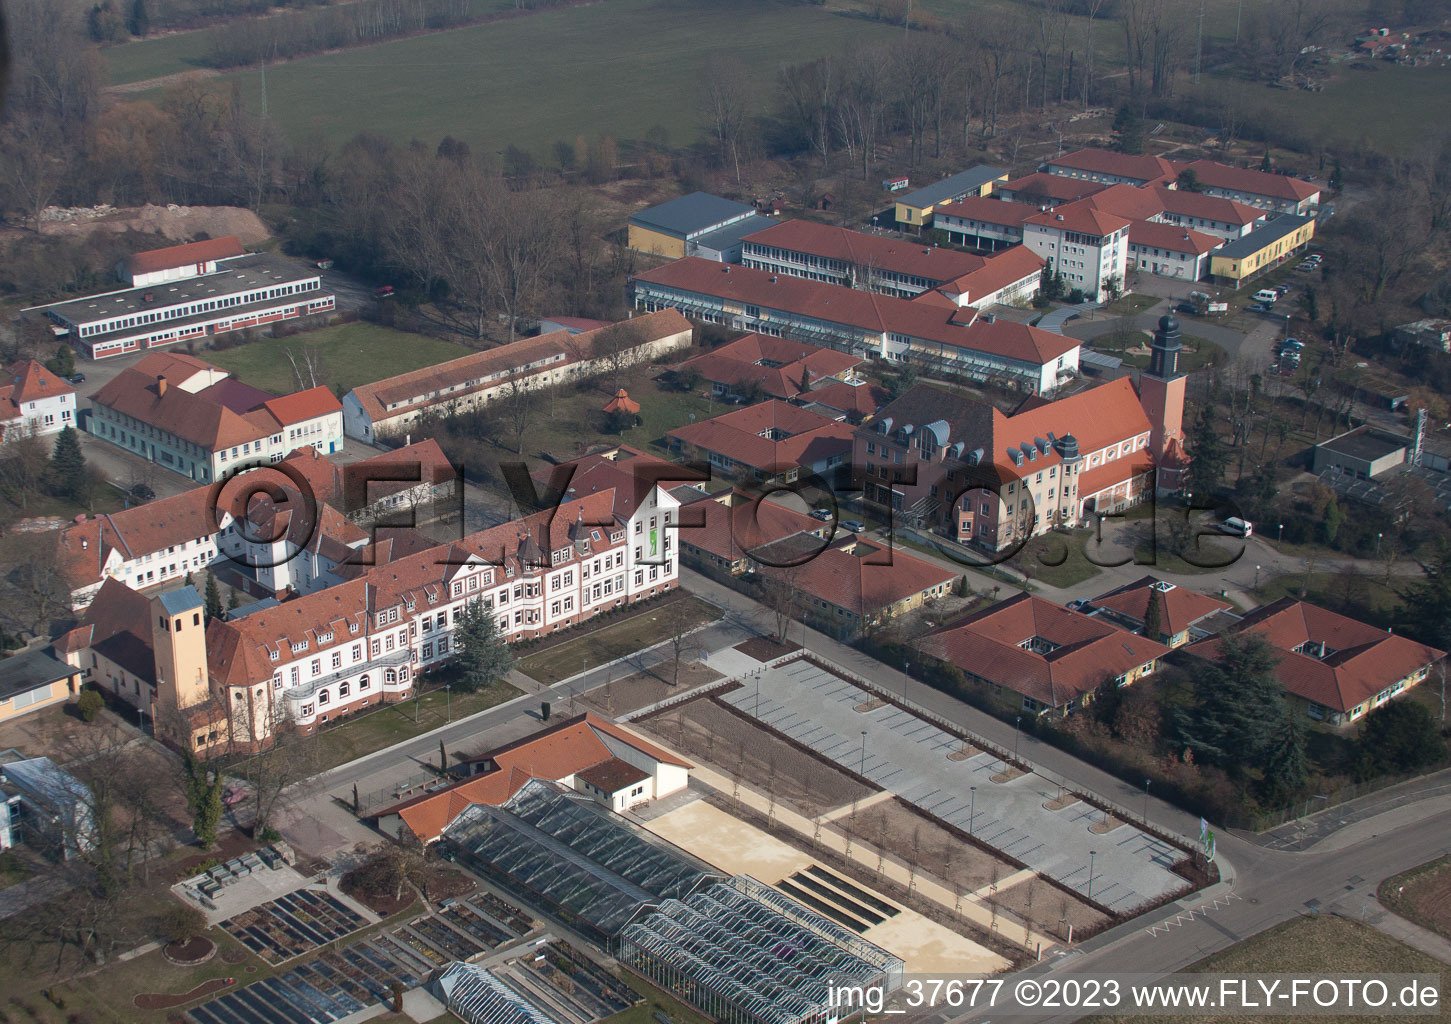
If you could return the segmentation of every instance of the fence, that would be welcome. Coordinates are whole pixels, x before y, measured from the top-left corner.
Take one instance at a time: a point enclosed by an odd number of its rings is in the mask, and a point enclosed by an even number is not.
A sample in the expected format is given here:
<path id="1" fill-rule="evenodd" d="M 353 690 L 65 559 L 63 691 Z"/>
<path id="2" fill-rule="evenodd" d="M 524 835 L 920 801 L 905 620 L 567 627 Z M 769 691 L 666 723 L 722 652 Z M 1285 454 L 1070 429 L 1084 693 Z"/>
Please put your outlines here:
<path id="1" fill-rule="evenodd" d="M 1411 776 L 1383 777 L 1346 785 L 1328 794 L 1317 794 L 1277 811 L 1266 811 L 1228 823 L 1232 827 L 1262 833 L 1306 817 L 1313 812 L 1317 813 L 1366 795 L 1426 777 L 1435 772 L 1423 772 Z M 1436 770 L 1446 767 L 1440 764 Z"/>
<path id="2" fill-rule="evenodd" d="M 623 721 L 635 721 L 652 716 L 671 707 L 702 697 L 715 692 L 728 690 L 738 685 L 742 685 L 753 672 L 746 675 L 711 681 L 680 693 L 634 710 L 619 717 Z M 804 655 L 798 651 L 777 658 L 765 664 L 764 668 L 776 668 L 790 661 L 801 659 Z"/>
<path id="3" fill-rule="evenodd" d="M 375 790 L 358 793 L 357 812 L 359 818 L 363 818 L 384 808 L 430 791 L 453 784 L 454 779 L 441 777 L 437 771 L 425 770 L 416 773 L 405 779 Z M 337 797 L 342 802 L 352 807 L 352 793 Z"/>

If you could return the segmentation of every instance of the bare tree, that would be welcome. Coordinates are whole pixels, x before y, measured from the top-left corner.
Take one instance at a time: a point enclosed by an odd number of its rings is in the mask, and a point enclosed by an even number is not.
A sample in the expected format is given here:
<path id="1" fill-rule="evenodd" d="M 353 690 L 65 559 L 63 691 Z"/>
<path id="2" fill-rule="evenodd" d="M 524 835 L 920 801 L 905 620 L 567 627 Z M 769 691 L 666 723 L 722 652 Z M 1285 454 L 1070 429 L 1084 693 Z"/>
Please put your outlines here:
<path id="1" fill-rule="evenodd" d="M 272 824 L 276 814 L 293 794 L 289 794 L 297 785 L 317 774 L 321 765 L 321 752 L 314 737 L 304 736 L 287 720 L 273 722 L 270 728 L 272 742 L 269 748 L 250 757 L 229 770 L 247 783 L 250 788 L 254 813 L 252 825 L 254 837 L 260 837 Z"/>
<path id="2" fill-rule="evenodd" d="M 801 566 L 782 566 L 778 567 L 763 567 L 759 574 L 764 577 L 762 589 L 762 602 L 774 617 L 776 644 L 784 644 L 793 620 L 801 610 L 802 602 L 799 584 Z"/>
<path id="3" fill-rule="evenodd" d="M 668 606 L 663 612 L 672 653 L 672 686 L 678 685 L 681 666 L 684 661 L 701 657 L 709 651 L 696 631 L 697 624 L 691 613 L 691 602 L 681 599 Z"/>
<path id="4" fill-rule="evenodd" d="M 298 350 L 291 346 L 286 347 L 283 351 L 290 364 L 296 389 L 300 391 L 325 386 L 326 372 L 320 348 L 314 345 L 307 345 Z"/>
<path id="5" fill-rule="evenodd" d="M 534 414 L 537 397 L 537 389 L 530 387 L 527 379 L 515 376 L 502 388 L 499 403 L 513 431 L 514 447 L 518 454 L 523 455 L 523 438 Z"/>
<path id="6" fill-rule="evenodd" d="M 728 162 L 733 164 L 737 185 L 741 183 L 740 156 L 750 115 L 748 106 L 749 100 L 748 75 L 744 66 L 738 58 L 725 56 L 713 56 L 707 59 L 704 75 L 706 88 L 703 104 L 703 112 L 716 142 L 720 164 L 724 167 Z"/>

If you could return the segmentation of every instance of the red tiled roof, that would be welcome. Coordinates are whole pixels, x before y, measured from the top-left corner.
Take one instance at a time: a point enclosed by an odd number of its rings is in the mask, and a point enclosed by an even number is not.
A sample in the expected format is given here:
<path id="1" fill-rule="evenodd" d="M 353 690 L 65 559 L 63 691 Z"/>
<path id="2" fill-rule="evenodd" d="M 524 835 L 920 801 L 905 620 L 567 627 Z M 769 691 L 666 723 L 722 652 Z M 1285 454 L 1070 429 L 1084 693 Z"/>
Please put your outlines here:
<path id="1" fill-rule="evenodd" d="M 1126 184 L 1117 184 L 1106 187 L 1082 201 L 1098 210 L 1126 218 L 1132 221 L 1146 220 L 1163 213 L 1163 206 L 1158 197 L 1159 189 L 1143 188 Z"/>
<path id="2" fill-rule="evenodd" d="M 690 257 L 638 275 L 636 279 L 688 292 L 756 304 L 872 332 L 893 332 L 924 340 L 1042 365 L 1080 346 L 1078 341 L 1023 325 L 1009 325 L 1022 329 L 989 331 L 984 328 L 995 326 L 978 323 L 968 327 L 954 325 L 945 311 L 921 303 L 839 286 Z"/>
<path id="3" fill-rule="evenodd" d="M 150 600 L 116 579 L 106 579 L 82 618 L 82 627 L 90 630 L 89 647 L 133 675 L 147 682 L 155 684 L 155 666 L 151 636 Z"/>
<path id="4" fill-rule="evenodd" d="M 1183 632 L 1196 622 L 1219 611 L 1225 611 L 1233 608 L 1229 603 L 1181 586 L 1164 584 L 1153 575 L 1145 575 L 1139 579 L 1109 591 L 1092 599 L 1093 606 L 1111 610 L 1142 624 L 1146 616 L 1152 588 L 1157 585 L 1168 586 L 1159 593 L 1160 602 L 1161 634 L 1171 637 Z"/>
<path id="5" fill-rule="evenodd" d="M 74 394 L 74 389 L 70 383 L 33 359 L 26 359 L 13 364 L 6 372 L 9 399 L 16 407 L 18 416 L 20 403 L 50 398 L 65 394 Z"/>
<path id="6" fill-rule="evenodd" d="M 938 207 L 933 217 L 944 216 L 975 220 L 983 223 L 1013 227 L 1020 227 L 1022 223 L 1039 211 L 1035 206 L 1018 202 L 1010 202 L 989 197 L 969 197 Z"/>
<path id="7" fill-rule="evenodd" d="M 1265 216 L 1264 212 L 1228 198 L 1212 196 L 1177 188 L 1171 189 L 1161 186 L 1154 186 L 1153 190 L 1164 210 L 1181 216 L 1194 217 L 1242 227 L 1256 222 Z"/>
<path id="8" fill-rule="evenodd" d="M 128 257 L 125 262 L 132 275 L 149 273 L 244 255 L 245 251 L 236 237 L 228 235 L 223 237 L 141 252 Z"/>
<path id="9" fill-rule="evenodd" d="M 793 397 L 800 392 L 803 375 L 812 380 L 839 375 L 860 364 L 856 356 L 800 342 L 753 333 L 749 333 L 681 364 L 681 369 L 695 369 L 705 380 L 729 386 L 738 386 L 759 383 L 767 394 L 783 398 Z"/>
<path id="10" fill-rule="evenodd" d="M 1225 239 L 1171 224 L 1143 221 L 1136 221 L 1130 226 L 1129 239 L 1133 245 L 1155 247 L 1171 251 L 1203 255 L 1223 245 Z"/>
<path id="11" fill-rule="evenodd" d="M 1169 648 L 1128 631 L 1098 617 L 1090 617 L 1028 594 L 1020 594 L 944 627 L 919 642 L 919 649 L 929 656 L 958 666 L 968 673 L 1052 707 L 1060 707 L 1094 689 L 1105 680 L 1143 667 L 1169 653 Z M 1036 637 L 1056 646 L 1048 654 L 1039 654 L 1018 645 Z"/>
<path id="12" fill-rule="evenodd" d="M 1005 448 L 1053 432 L 1059 437 L 1071 432 L 1079 443 L 1079 450 L 1086 455 L 1112 444 L 1150 432 L 1151 426 L 1129 378 L 1119 378 L 1063 398 L 1009 415 L 994 410 L 994 456 L 1001 460 Z M 1129 457 L 1108 464 L 1132 462 Z M 1087 476 L 1096 470 L 1086 470 L 1083 476 Z M 1085 490 L 1080 477 L 1080 493 Z M 1049 457 L 1057 457 L 1050 448 Z"/>
<path id="13" fill-rule="evenodd" d="M 870 618 L 896 603 L 935 587 L 952 583 L 960 574 L 907 554 L 902 549 L 889 550 L 858 540 L 856 544 L 862 553 L 849 552 L 838 546 L 829 547 L 794 569 L 785 570 L 789 583 L 806 594 L 859 616 Z"/>
<path id="14" fill-rule="evenodd" d="M 1288 176 L 1261 171 L 1235 167 L 1210 160 L 1198 160 L 1176 166 L 1176 171 L 1189 170 L 1193 171 L 1199 183 L 1203 186 L 1300 202 L 1318 195 L 1321 189 L 1314 184 Z"/>
<path id="15" fill-rule="evenodd" d="M 843 382 L 836 382 L 803 394 L 797 399 L 802 402 L 819 404 L 831 409 L 840 410 L 850 418 L 854 415 L 871 416 L 888 400 L 888 393 L 885 388 L 875 384 L 854 385 Z"/>
<path id="16" fill-rule="evenodd" d="M 898 236 L 880 236 L 805 220 L 787 220 L 744 237 L 743 241 L 819 256 L 860 266 L 914 276 L 937 282 L 947 281 L 977 269 L 982 265 L 983 257 L 918 242 L 914 244 Z"/>
<path id="17" fill-rule="evenodd" d="M 1130 226 L 1131 221 L 1127 218 L 1098 209 L 1092 205 L 1096 196 L 1055 207 L 1049 211 L 1039 213 L 1028 219 L 1025 223 L 1101 237 Z"/>
<path id="18" fill-rule="evenodd" d="M 374 423 L 438 402 L 459 398 L 480 390 L 500 386 L 513 376 L 525 376 L 538 370 L 515 375 L 508 372 L 551 356 L 564 356 L 554 366 L 563 367 L 589 358 L 601 333 L 608 327 L 573 335 L 561 330 L 530 338 L 356 387 L 351 393 Z M 623 321 L 645 341 L 656 341 L 692 329 L 688 321 L 675 310 L 662 310 Z M 398 404 L 396 408 L 388 409 L 389 404 Z"/>
<path id="19" fill-rule="evenodd" d="M 1178 170 L 1172 162 L 1158 156 L 1124 154 L 1104 149 L 1086 148 L 1048 160 L 1045 164 L 1050 168 L 1061 167 L 1093 173 L 1123 177 L 1148 182 L 1171 180 L 1177 176 Z"/>
<path id="20" fill-rule="evenodd" d="M 1264 637 L 1281 655 L 1276 674 L 1286 691 L 1344 714 L 1360 706 L 1396 682 L 1446 656 L 1444 652 L 1288 596 L 1251 612 L 1229 628 L 1231 633 L 1253 633 Z M 1214 661 L 1220 654 L 1220 638 L 1214 637 L 1192 645 L 1186 650 Z M 1325 644 L 1331 652 L 1324 658 L 1294 652 L 1307 642 Z"/>
<path id="21" fill-rule="evenodd" d="M 492 765 L 491 770 L 436 793 L 426 794 L 380 812 L 380 816 L 397 813 L 415 834 L 425 842 L 432 841 L 471 804 L 502 804 L 532 778 L 560 780 L 594 770 L 602 774 L 619 773 L 608 740 L 620 742 L 659 762 L 689 769 L 694 765 L 590 712 L 470 760 L 466 763 Z M 649 774 L 629 766 L 638 773 L 634 780 L 649 778 Z"/>
<path id="22" fill-rule="evenodd" d="M 1044 265 L 1044 260 L 1025 246 L 1018 245 L 1004 250 L 990 258 L 981 269 L 963 276 L 941 287 L 941 291 L 954 295 L 966 295 L 969 303 L 979 301 L 984 297 L 1041 272 Z"/>
<path id="23" fill-rule="evenodd" d="M 216 497 L 210 487 L 195 487 L 176 495 L 114 513 L 95 515 L 61 528 L 57 539 L 60 567 L 74 590 L 92 584 L 100 579 L 108 556 L 115 550 L 126 561 L 185 542 L 211 536 L 219 528 L 218 518 L 225 520 L 229 512 L 215 508 Z"/>
<path id="24" fill-rule="evenodd" d="M 1012 201 L 1018 204 L 1035 205 L 1038 198 L 1067 202 L 1093 195 L 1104 188 L 1103 184 L 1042 172 L 1036 172 L 1007 182 L 999 187 L 998 192 L 1012 192 L 1016 195 Z"/>
<path id="25" fill-rule="evenodd" d="M 700 549 L 730 562 L 745 558 L 749 552 L 789 537 L 804 533 L 820 536 L 826 528 L 820 521 L 769 500 L 757 499 L 737 489 L 724 494 L 704 497 L 681 508 L 680 540 L 682 544 Z"/>
<path id="26" fill-rule="evenodd" d="M 268 400 L 262 404 L 282 426 L 288 426 L 342 411 L 342 405 L 331 390 L 324 386 L 320 386 Z"/>
<path id="27" fill-rule="evenodd" d="M 668 431 L 667 436 L 685 444 L 722 455 L 752 468 L 774 474 L 780 467 L 811 464 L 851 451 L 853 431 L 851 426 L 778 400 L 772 400 Z M 762 434 L 771 430 L 786 435 L 780 440 L 772 440 Z"/>

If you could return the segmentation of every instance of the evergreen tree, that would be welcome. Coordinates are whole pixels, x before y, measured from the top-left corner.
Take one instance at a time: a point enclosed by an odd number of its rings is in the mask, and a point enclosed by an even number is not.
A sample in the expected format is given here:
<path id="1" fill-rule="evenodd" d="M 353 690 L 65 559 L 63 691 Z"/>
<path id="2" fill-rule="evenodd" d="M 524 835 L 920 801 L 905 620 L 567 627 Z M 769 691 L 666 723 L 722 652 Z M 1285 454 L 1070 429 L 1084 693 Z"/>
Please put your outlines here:
<path id="1" fill-rule="evenodd" d="M 1218 662 L 1200 662 L 1191 670 L 1194 698 L 1190 706 L 1175 711 L 1174 720 L 1179 746 L 1190 748 L 1197 760 L 1217 764 L 1233 774 L 1242 773 L 1246 768 L 1263 765 L 1273 728 L 1284 716 L 1282 690 L 1275 675 L 1276 653 L 1261 635 L 1230 633 L 1219 640 L 1220 652 Z"/>
<path id="2" fill-rule="evenodd" d="M 1155 586 L 1151 586 L 1146 609 L 1144 632 L 1145 638 L 1158 643 L 1162 632 L 1162 596 L 1160 590 Z"/>
<path id="3" fill-rule="evenodd" d="M 86 497 L 88 489 L 85 458 L 80 446 L 78 434 L 73 427 L 68 426 L 59 431 L 49 466 L 55 492 L 74 501 L 81 501 Z"/>
<path id="4" fill-rule="evenodd" d="M 1217 430 L 1213 405 L 1207 402 L 1201 406 L 1187 446 L 1191 461 L 1187 471 L 1188 490 L 1206 499 L 1218 490 L 1222 484 L 1229 461 L 1229 455 L 1225 445 Z"/>
<path id="5" fill-rule="evenodd" d="M 1260 170 L 1266 173 L 1271 173 L 1273 169 L 1270 152 L 1267 146 L 1263 155 Z"/>
<path id="6" fill-rule="evenodd" d="M 1367 716 L 1359 741 L 1361 755 L 1358 773 L 1363 780 L 1385 774 L 1405 774 L 1436 763 L 1446 758 L 1446 746 L 1431 712 L 1423 705 L 1411 700 L 1391 700 Z"/>
<path id="7" fill-rule="evenodd" d="M 76 373 L 73 353 L 70 347 L 64 344 L 59 346 L 55 357 L 45 364 L 57 375 L 68 379 Z"/>
<path id="8" fill-rule="evenodd" d="M 226 608 L 229 612 L 239 607 L 241 603 L 237 591 L 234 589 L 229 592 Z"/>
<path id="9" fill-rule="evenodd" d="M 1451 548 L 1443 545 L 1438 552 L 1434 561 L 1434 571 L 1430 571 L 1418 582 L 1411 584 L 1401 593 L 1404 603 L 1399 609 L 1406 633 L 1418 641 L 1444 649 L 1451 648 Z"/>
<path id="10" fill-rule="evenodd" d="M 206 785 L 200 797 L 194 818 L 193 829 L 199 845 L 205 849 L 211 847 L 216 841 L 218 828 L 223 814 L 222 791 L 222 777 L 218 773 Z"/>
<path id="11" fill-rule="evenodd" d="M 208 570 L 204 598 L 204 610 L 207 619 L 219 618 L 223 613 L 223 606 L 216 578 L 212 572 Z"/>
<path id="12" fill-rule="evenodd" d="M 133 36 L 144 37 L 149 33 L 149 13 L 146 0 L 133 0 L 127 21 L 127 29 Z"/>
<path id="13" fill-rule="evenodd" d="M 1144 133 L 1142 120 L 1129 103 L 1125 103 L 1118 110 L 1112 125 L 1112 132 L 1115 150 L 1127 154 L 1142 154 L 1144 145 Z"/>
<path id="14" fill-rule="evenodd" d="M 1326 506 L 1322 520 L 1323 541 L 1325 545 L 1333 547 L 1341 524 L 1344 518 L 1344 514 L 1340 508 L 1336 499 L 1332 496 Z"/>
<path id="15" fill-rule="evenodd" d="M 498 630 L 494 611 L 475 599 L 465 608 L 454 630 L 455 664 L 459 670 L 463 687 L 471 692 L 491 685 L 503 678 L 513 667 L 514 659 Z"/>
<path id="16" fill-rule="evenodd" d="M 1304 733 L 1297 718 L 1288 713 L 1284 715 L 1270 736 L 1263 758 L 1264 792 L 1268 801 L 1276 805 L 1283 805 L 1302 792 L 1308 779 Z"/>

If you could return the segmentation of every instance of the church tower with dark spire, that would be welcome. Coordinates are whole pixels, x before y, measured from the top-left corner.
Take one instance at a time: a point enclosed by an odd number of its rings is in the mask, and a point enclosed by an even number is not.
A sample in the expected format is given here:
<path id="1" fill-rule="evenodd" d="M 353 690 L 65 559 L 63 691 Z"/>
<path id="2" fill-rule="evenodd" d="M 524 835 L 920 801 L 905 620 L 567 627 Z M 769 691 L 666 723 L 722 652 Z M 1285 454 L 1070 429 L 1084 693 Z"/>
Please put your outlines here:
<path id="1" fill-rule="evenodd" d="M 1183 447 L 1183 418 L 1186 389 L 1186 376 L 1179 370 L 1178 363 L 1182 349 L 1178 320 L 1170 314 L 1161 318 L 1153 335 L 1150 365 L 1140 376 L 1139 393 L 1141 404 L 1151 424 L 1150 449 L 1159 469 L 1158 490 L 1177 490 L 1182 468 L 1187 462 Z"/>

